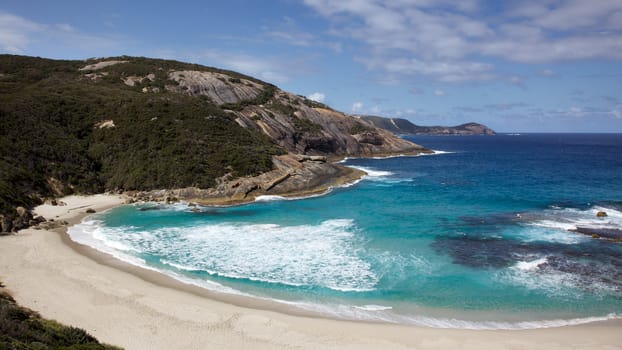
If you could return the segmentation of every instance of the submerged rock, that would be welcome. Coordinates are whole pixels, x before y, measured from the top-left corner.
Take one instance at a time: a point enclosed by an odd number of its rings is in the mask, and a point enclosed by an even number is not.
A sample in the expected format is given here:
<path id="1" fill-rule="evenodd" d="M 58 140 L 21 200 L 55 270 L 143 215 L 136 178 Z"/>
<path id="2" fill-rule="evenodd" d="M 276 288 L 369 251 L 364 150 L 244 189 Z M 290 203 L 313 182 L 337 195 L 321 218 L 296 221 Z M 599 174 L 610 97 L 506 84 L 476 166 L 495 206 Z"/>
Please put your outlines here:
<path id="1" fill-rule="evenodd" d="M 622 230 L 614 228 L 604 228 L 582 227 L 577 227 L 577 228 L 569 231 L 591 236 L 594 238 L 604 238 L 610 240 L 618 240 L 622 239 Z"/>

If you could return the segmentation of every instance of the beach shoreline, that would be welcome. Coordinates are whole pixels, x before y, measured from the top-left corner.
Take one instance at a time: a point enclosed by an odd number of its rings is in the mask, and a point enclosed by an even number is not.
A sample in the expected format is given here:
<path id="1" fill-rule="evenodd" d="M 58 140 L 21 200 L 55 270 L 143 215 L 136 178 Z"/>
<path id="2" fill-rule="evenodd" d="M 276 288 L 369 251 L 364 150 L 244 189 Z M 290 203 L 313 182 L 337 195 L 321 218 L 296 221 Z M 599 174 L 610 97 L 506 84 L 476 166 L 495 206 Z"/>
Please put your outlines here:
<path id="1" fill-rule="evenodd" d="M 185 284 L 161 273 L 130 265 L 106 254 L 74 242 L 68 237 L 66 226 L 51 230 L 38 230 L 31 228 L 0 240 L 0 277 L 20 304 L 40 312 L 42 316 L 85 329 L 102 341 L 132 349 L 177 348 L 314 348 L 453 348 L 457 346 L 482 349 L 514 348 L 547 349 L 621 349 L 619 332 L 622 328 L 622 322 L 617 320 L 554 328 L 509 331 L 493 330 L 440 329 L 401 325 L 326 319 L 276 305 L 242 296 L 228 295 L 224 297 L 200 287 Z M 37 214 L 56 221 L 65 221 L 72 225 L 79 223 L 87 216 L 86 209 L 91 208 L 98 212 L 121 205 L 126 201 L 124 197 L 111 195 L 73 196 L 62 199 L 67 206 L 42 205 L 34 209 Z"/>

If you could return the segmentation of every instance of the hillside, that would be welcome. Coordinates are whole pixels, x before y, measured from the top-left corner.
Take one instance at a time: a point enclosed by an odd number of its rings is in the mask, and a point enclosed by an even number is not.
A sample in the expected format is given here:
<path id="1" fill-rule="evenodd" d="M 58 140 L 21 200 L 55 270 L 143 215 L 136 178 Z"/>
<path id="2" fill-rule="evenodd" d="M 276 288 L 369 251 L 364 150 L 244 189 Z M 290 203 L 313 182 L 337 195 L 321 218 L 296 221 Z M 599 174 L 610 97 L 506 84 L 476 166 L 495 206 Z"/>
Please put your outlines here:
<path id="1" fill-rule="evenodd" d="M 415 135 L 492 135 L 496 134 L 493 130 L 484 125 L 476 123 L 468 123 L 456 126 L 419 126 L 405 119 L 397 118 L 387 118 L 375 116 L 360 116 L 361 119 L 375 126 L 389 131 L 398 135 L 410 134 Z"/>
<path id="2" fill-rule="evenodd" d="M 275 86 L 239 73 L 187 63 L 138 57 L 120 57 L 85 60 L 56 60 L 0 54 L 0 212 L 3 231 L 17 230 L 32 218 L 14 209 L 18 206 L 29 208 L 47 198 L 74 193 L 93 193 L 107 191 L 129 192 L 177 189 L 189 199 L 196 197 L 205 201 L 241 202 L 250 200 L 258 195 L 308 191 L 309 183 L 328 186 L 334 176 L 346 176 L 348 171 L 337 165 L 329 164 L 324 157 L 366 156 L 426 151 L 421 147 L 396 137 L 386 131 L 307 99 L 281 90 Z M 150 193 L 147 198 L 167 195 Z"/>

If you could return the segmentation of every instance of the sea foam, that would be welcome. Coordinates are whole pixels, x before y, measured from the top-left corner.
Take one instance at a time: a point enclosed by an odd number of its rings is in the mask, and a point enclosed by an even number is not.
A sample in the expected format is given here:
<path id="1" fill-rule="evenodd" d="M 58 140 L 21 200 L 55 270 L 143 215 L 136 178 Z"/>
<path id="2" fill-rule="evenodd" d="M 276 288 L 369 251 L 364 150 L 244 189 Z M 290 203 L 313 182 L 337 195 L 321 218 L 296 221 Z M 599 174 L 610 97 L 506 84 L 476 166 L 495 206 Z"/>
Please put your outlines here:
<path id="1" fill-rule="evenodd" d="M 203 271 L 209 274 L 230 278 L 294 286 L 318 286 L 338 291 L 355 292 L 373 290 L 378 278 L 371 270 L 370 264 L 360 258 L 358 252 L 361 246 L 354 222 L 348 218 L 322 221 L 319 225 L 284 226 L 272 224 L 234 223 L 204 224 L 188 227 L 165 227 L 147 231 L 129 227 L 115 228 L 104 227 L 93 221 L 83 223 L 72 228 L 71 237 L 78 242 L 89 245 L 127 261 L 135 259 L 131 252 L 143 252 L 159 258 L 162 263 L 187 271 Z M 144 266 L 144 261 L 130 261 Z"/>
<path id="2" fill-rule="evenodd" d="M 595 205 L 587 209 L 563 208 L 556 206 L 552 206 L 543 212 L 543 218 L 530 223 L 531 226 L 540 227 L 550 229 L 553 234 L 548 233 L 552 238 L 557 233 L 558 241 L 564 243 L 575 243 L 586 240 L 588 237 L 578 234 L 567 232 L 575 230 L 579 227 L 586 227 L 600 229 L 620 229 L 622 226 L 622 212 L 613 208 Z M 604 217 L 598 217 L 597 212 L 604 212 L 608 215 Z"/>

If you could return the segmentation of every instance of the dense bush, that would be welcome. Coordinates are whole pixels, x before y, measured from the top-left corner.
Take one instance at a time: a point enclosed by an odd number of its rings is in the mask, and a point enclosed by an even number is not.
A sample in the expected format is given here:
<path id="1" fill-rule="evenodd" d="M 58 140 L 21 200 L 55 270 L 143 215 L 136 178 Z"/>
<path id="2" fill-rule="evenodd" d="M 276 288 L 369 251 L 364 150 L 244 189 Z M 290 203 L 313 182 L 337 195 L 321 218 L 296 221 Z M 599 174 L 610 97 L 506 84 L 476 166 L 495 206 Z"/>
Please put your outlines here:
<path id="1" fill-rule="evenodd" d="M 155 84 L 162 84 L 170 69 L 198 69 L 225 72 L 235 79 L 241 78 L 258 81 L 240 74 L 172 61 L 124 57 L 112 58 L 131 62 L 111 66 L 105 69 L 108 75 L 96 80 L 89 79 L 77 69 L 95 61 L 60 61 L 18 56 L 0 55 L 0 214 L 17 205 L 32 206 L 39 197 L 73 193 L 89 193 L 107 190 L 143 190 L 192 186 L 211 187 L 216 179 L 230 171 L 235 176 L 254 175 L 271 169 L 271 156 L 284 152 L 261 132 L 241 128 L 229 113 L 206 98 L 196 97 L 164 91 L 158 94 L 142 93 L 139 88 L 125 85 L 121 78 L 130 75 L 144 76 L 152 71 L 157 76 Z M 266 103 L 274 94 L 276 87 L 264 83 L 263 93 L 253 100 L 239 102 L 240 109 L 247 105 Z M 96 127 L 97 123 L 112 119 L 114 127 Z"/>

